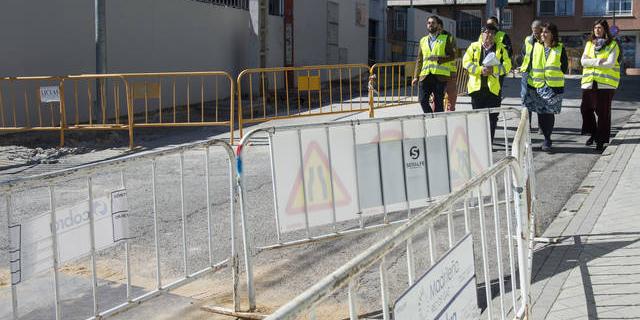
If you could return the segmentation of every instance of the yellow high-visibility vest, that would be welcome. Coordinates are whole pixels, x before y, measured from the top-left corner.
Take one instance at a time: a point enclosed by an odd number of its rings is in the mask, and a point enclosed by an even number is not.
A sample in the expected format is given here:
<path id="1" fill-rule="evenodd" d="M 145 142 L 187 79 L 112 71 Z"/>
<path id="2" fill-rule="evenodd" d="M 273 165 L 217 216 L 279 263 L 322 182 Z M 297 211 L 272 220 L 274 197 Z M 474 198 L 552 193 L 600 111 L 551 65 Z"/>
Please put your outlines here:
<path id="1" fill-rule="evenodd" d="M 482 48 L 482 44 L 480 40 L 471 44 L 467 49 L 463 58 L 463 67 L 469 72 L 469 77 L 467 85 L 468 93 L 472 93 L 481 90 L 482 66 L 481 56 Z M 493 74 L 489 76 L 487 81 L 489 89 L 494 95 L 499 95 L 501 87 L 500 88 L 499 76 L 507 74 L 511 69 L 511 60 L 506 49 L 503 44 L 496 42 L 496 49 L 495 53 L 497 58 L 502 61 L 502 64 L 493 67 Z"/>
<path id="2" fill-rule="evenodd" d="M 500 43 L 500 44 L 504 45 L 504 38 L 506 34 L 504 31 L 497 31 L 494 38 L 496 43 Z M 482 41 L 482 35 L 481 33 L 477 41 Z"/>
<path id="3" fill-rule="evenodd" d="M 429 45 L 429 36 L 426 36 L 421 39 L 420 42 L 421 51 L 423 56 L 423 62 L 420 74 L 421 77 L 431 74 L 446 76 L 450 76 L 451 71 L 450 67 L 445 64 L 440 64 L 436 61 L 431 61 L 427 59 L 432 56 L 444 57 L 446 54 L 445 49 L 447 41 L 447 35 L 441 33 L 436 39 L 433 44 L 433 50 Z"/>
<path id="4" fill-rule="evenodd" d="M 525 42 L 525 55 L 523 59 L 522 63 L 520 67 L 520 72 L 527 72 L 528 64 L 529 66 L 531 56 L 533 49 L 533 45 L 531 42 L 532 35 L 526 37 Z"/>
<path id="5" fill-rule="evenodd" d="M 563 48 L 563 44 L 559 43 L 554 47 L 550 49 L 549 56 L 545 58 L 544 45 L 539 43 L 535 43 L 532 56 L 532 67 L 529 73 L 528 84 L 535 88 L 541 88 L 546 84 L 550 87 L 564 87 L 564 75 L 561 68 L 561 55 Z"/>
<path id="6" fill-rule="evenodd" d="M 584 84 L 592 83 L 593 81 L 611 86 L 617 88 L 619 84 L 620 76 L 620 67 L 619 60 L 616 59 L 614 68 L 598 67 L 583 67 L 583 71 L 581 83 Z M 585 47 L 584 55 L 590 58 L 606 59 L 614 50 L 618 45 L 616 41 L 610 41 L 612 42 L 596 54 L 594 44 L 590 41 L 588 41 Z"/>

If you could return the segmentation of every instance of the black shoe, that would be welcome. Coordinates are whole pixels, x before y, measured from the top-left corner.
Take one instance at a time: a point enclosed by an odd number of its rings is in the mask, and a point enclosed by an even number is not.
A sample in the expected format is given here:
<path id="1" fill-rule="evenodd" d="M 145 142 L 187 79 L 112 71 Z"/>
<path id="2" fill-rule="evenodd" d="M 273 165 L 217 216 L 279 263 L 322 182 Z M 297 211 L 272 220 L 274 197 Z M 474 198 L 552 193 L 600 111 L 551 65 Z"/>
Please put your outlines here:
<path id="1" fill-rule="evenodd" d="M 605 148 L 603 143 L 598 142 L 596 145 L 596 151 L 604 151 Z"/>
<path id="2" fill-rule="evenodd" d="M 542 143 L 541 148 L 541 150 L 546 152 L 550 152 L 552 148 L 552 142 L 550 140 L 546 140 Z"/>
<path id="3" fill-rule="evenodd" d="M 590 146 L 593 145 L 594 141 L 595 140 L 593 136 L 591 136 L 585 143 L 586 146 Z"/>

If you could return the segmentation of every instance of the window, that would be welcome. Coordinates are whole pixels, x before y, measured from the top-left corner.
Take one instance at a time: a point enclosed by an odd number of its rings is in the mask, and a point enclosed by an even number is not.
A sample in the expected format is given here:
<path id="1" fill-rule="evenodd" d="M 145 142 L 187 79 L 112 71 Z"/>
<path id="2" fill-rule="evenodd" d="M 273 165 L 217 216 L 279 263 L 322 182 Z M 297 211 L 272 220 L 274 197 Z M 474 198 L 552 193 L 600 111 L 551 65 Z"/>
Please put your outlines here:
<path id="1" fill-rule="evenodd" d="M 615 15 L 631 15 L 632 11 L 633 1 L 631 0 L 584 0 L 584 5 L 583 16 L 600 16 L 613 15 L 615 12 Z"/>
<path id="2" fill-rule="evenodd" d="M 398 31 L 405 31 L 406 29 L 406 23 L 407 19 L 406 12 L 402 11 L 396 11 L 395 20 L 395 30 Z"/>
<path id="3" fill-rule="evenodd" d="M 283 16 L 284 14 L 284 0 L 269 0 L 268 3 L 268 7 L 269 13 L 270 15 Z"/>
<path id="4" fill-rule="evenodd" d="M 456 14 L 456 36 L 458 39 L 462 39 L 470 41 L 477 41 L 480 31 L 482 23 L 482 19 L 478 16 L 481 16 L 481 12 L 471 12 L 464 10 L 466 11 L 458 11 Z"/>
<path id="5" fill-rule="evenodd" d="M 512 14 L 512 10 L 510 9 L 504 9 L 502 12 L 502 18 L 501 16 L 502 22 L 502 28 L 505 29 L 511 29 L 513 25 Z"/>
<path id="6" fill-rule="evenodd" d="M 195 1 L 214 4 L 229 7 L 241 9 L 246 10 L 248 10 L 249 2 L 249 0 L 195 0 Z"/>
<path id="7" fill-rule="evenodd" d="M 538 0 L 538 16 L 570 16 L 574 15 L 574 0 Z"/>

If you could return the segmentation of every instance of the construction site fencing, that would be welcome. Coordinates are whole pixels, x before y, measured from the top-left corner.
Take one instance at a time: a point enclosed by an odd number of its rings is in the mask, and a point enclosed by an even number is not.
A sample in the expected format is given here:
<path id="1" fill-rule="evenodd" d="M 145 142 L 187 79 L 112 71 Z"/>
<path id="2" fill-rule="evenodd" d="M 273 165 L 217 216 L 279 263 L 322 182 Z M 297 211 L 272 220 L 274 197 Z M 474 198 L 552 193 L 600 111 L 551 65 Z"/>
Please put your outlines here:
<path id="1" fill-rule="evenodd" d="M 507 120 L 509 114 L 520 117 L 520 110 L 516 108 L 499 108 L 374 119 L 343 121 L 327 123 L 262 128 L 251 131 L 244 136 L 237 149 L 237 174 L 243 230 L 251 229 L 247 224 L 260 223 L 262 232 L 271 233 L 272 237 L 259 236 L 267 243 L 254 244 L 251 234 L 243 234 L 250 308 L 256 307 L 252 257 L 263 251 L 337 239 L 345 236 L 372 232 L 405 223 L 415 214 L 415 210 L 427 206 L 459 189 L 471 178 L 479 175 L 492 165 L 493 157 L 490 139 L 489 113 L 502 113 L 505 156 L 510 156 Z M 248 181 L 244 169 L 253 164 L 246 158 L 253 141 L 268 146 L 273 197 L 271 222 L 262 212 L 249 212 L 246 191 Z M 489 195 L 492 186 L 486 183 L 482 192 Z"/>
<path id="2" fill-rule="evenodd" d="M 225 126 L 229 128 L 231 144 L 234 139 L 234 100 L 235 90 L 233 78 L 227 72 L 215 71 L 213 72 L 181 72 L 159 73 L 137 73 L 123 74 L 122 76 L 126 84 L 128 96 L 128 104 L 133 113 L 132 120 L 132 127 L 139 128 L 181 127 L 196 126 Z M 129 139 L 133 139 L 132 132 Z"/>
<path id="3" fill-rule="evenodd" d="M 323 115 L 368 110 L 368 76 L 369 66 L 361 64 L 330 65 L 248 69 L 241 72 L 237 79 L 238 103 L 238 118 L 241 137 L 244 125 L 272 120 L 319 115 Z"/>
<path id="4" fill-rule="evenodd" d="M 64 119 L 60 116 L 64 114 L 64 105 L 59 98 L 63 88 L 62 78 L 58 77 L 20 77 L 16 78 L 0 78 L 0 132 L 46 131 L 57 131 L 61 133 L 61 140 L 63 135 L 61 129 L 64 125 Z"/>
<path id="5" fill-rule="evenodd" d="M 530 214 L 529 180 L 532 176 L 531 151 L 528 129 L 528 114 L 525 108 L 522 113 L 515 138 L 512 155 L 499 161 L 438 203 L 418 213 L 408 222 L 399 227 L 270 315 L 267 319 L 317 319 L 328 318 L 437 319 L 443 317 L 459 319 L 531 319 L 530 289 L 532 261 L 533 218 Z M 434 244 L 437 233 L 434 229 L 440 224 L 447 224 L 448 247 L 439 250 Z M 440 259 L 455 251 L 457 255 L 446 263 Z M 463 227 L 454 228 L 454 220 L 462 220 Z M 484 189 L 488 183 L 491 190 L 487 193 Z M 452 302 L 456 297 L 460 303 Z"/>
<path id="6" fill-rule="evenodd" d="M 2 260 L 10 263 L 0 269 L 10 282 L 12 292 L 1 295 L 0 318 L 14 318 L 97 319 L 118 313 L 167 291 L 177 289 L 207 273 L 233 294 L 231 310 L 240 310 L 237 290 L 239 265 L 235 244 L 235 224 L 234 195 L 236 191 L 233 148 L 226 142 L 221 140 L 210 140 L 54 172 L 0 183 L 2 224 L 7 231 L 0 234 Z"/>
<path id="7" fill-rule="evenodd" d="M 416 61 L 381 63 L 374 64 L 369 71 L 373 78 L 370 84 L 370 88 L 373 92 L 370 98 L 371 110 L 369 114 L 373 116 L 375 109 L 397 106 L 418 102 L 419 86 L 412 86 L 412 80 L 415 68 Z M 457 72 L 456 81 L 456 89 L 459 95 L 466 95 L 467 89 L 468 73 L 462 68 L 462 59 L 456 59 Z M 449 100 L 445 97 L 444 101 L 446 106 Z"/>
<path id="8" fill-rule="evenodd" d="M 60 135 L 60 146 L 64 145 L 64 131 L 104 131 L 123 130 L 128 131 L 130 148 L 134 148 L 134 128 L 164 127 L 213 126 L 225 126 L 230 133 L 230 143 L 234 140 L 235 84 L 229 73 L 217 71 L 207 72 L 131 73 L 125 74 L 89 75 L 73 75 L 61 77 L 21 77 L 0 79 L 0 132 L 43 131 L 58 131 Z"/>

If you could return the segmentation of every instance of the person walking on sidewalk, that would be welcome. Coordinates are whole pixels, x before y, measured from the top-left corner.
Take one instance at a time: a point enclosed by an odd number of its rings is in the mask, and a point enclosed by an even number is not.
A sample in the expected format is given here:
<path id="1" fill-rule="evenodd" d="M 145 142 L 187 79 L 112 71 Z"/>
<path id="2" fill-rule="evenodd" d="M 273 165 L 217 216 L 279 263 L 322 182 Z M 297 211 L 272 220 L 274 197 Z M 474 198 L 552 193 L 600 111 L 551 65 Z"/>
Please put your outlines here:
<path id="1" fill-rule="evenodd" d="M 591 35 L 586 43 L 581 62 L 583 69 L 581 84 L 583 90 L 581 106 L 582 124 L 581 134 L 590 136 L 585 144 L 590 147 L 595 141 L 598 152 L 604 150 L 604 144 L 609 144 L 611 121 L 611 103 L 620 80 L 620 49 L 618 43 L 613 38 L 609 30 L 608 22 L 603 18 L 594 23 Z"/>
<path id="2" fill-rule="evenodd" d="M 499 77 L 508 73 L 511 69 L 511 60 L 507 50 L 504 45 L 495 41 L 495 36 L 498 30 L 493 24 L 487 24 L 482 29 L 481 40 L 473 43 L 468 47 L 463 58 L 463 66 L 469 73 L 467 88 L 470 96 L 473 109 L 492 108 L 498 108 L 502 105 L 500 96 L 501 88 Z M 491 142 L 493 140 L 498 119 L 498 113 L 489 113 L 490 122 Z"/>
<path id="3" fill-rule="evenodd" d="M 445 111 L 455 111 L 455 104 L 456 106 L 458 92 L 457 87 L 457 66 L 456 62 L 458 51 L 456 42 L 456 38 L 451 34 L 448 31 L 444 30 L 443 21 L 438 17 L 439 28 L 441 33 L 447 35 L 449 42 L 453 49 L 454 56 L 452 60 L 443 64 L 450 68 L 451 75 L 447 81 L 446 88 Z"/>
<path id="4" fill-rule="evenodd" d="M 429 101 L 431 94 L 434 96 L 435 112 L 444 112 L 443 100 L 447 82 L 451 75 L 451 71 L 446 63 L 455 59 L 455 52 L 447 35 L 440 32 L 438 26 L 438 16 L 430 16 L 427 20 L 426 24 L 428 35 L 424 37 L 420 40 L 419 50 L 413 77 L 412 86 L 419 82 L 419 100 L 424 113 L 431 113 L 432 111 Z"/>
<path id="5" fill-rule="evenodd" d="M 529 71 L 531 67 L 531 58 L 533 50 L 534 44 L 540 41 L 540 37 L 542 29 L 542 22 L 539 20 L 534 20 L 531 24 L 531 28 L 532 34 L 526 37 L 523 45 L 521 51 L 521 55 L 523 59 L 519 71 L 521 75 L 521 88 L 520 95 L 522 104 L 524 105 L 524 98 L 526 94 L 527 90 L 528 83 L 528 77 Z M 533 112 L 529 111 L 529 126 L 531 130 L 532 113 Z"/>
<path id="6" fill-rule="evenodd" d="M 551 135 L 554 127 L 555 118 L 555 114 L 560 113 L 564 89 L 564 73 L 566 73 L 568 68 L 568 61 L 565 48 L 559 40 L 557 27 L 552 23 L 547 23 L 542 26 L 541 39 L 542 43 L 535 43 L 533 48 L 531 60 L 531 66 L 528 78 L 528 86 L 524 101 L 525 106 L 529 110 L 537 113 L 538 121 L 539 126 L 544 136 L 544 141 L 541 146 L 542 151 L 551 151 L 552 145 Z"/>

